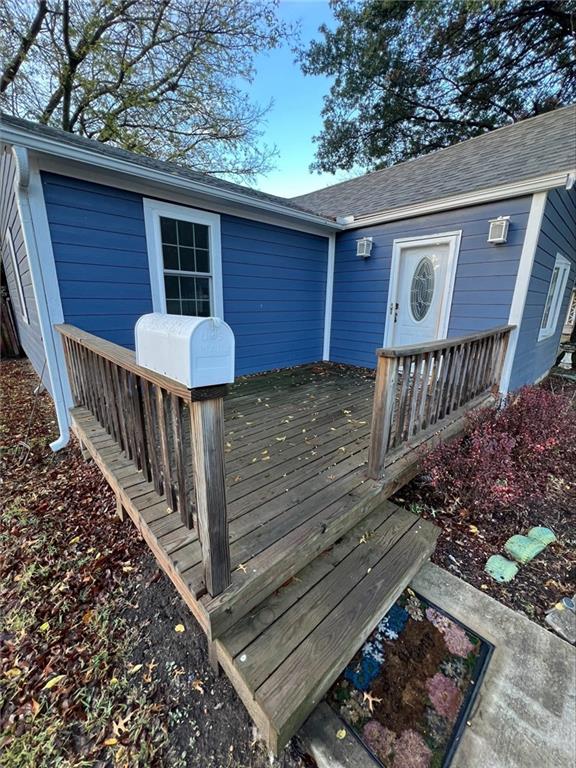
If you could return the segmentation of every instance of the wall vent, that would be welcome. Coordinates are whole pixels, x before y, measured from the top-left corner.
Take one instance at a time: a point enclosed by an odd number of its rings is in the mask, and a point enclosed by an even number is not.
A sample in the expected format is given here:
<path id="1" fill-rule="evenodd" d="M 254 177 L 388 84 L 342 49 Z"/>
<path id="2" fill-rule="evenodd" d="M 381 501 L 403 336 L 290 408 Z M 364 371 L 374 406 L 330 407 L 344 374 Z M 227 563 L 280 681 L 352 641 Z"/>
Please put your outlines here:
<path id="1" fill-rule="evenodd" d="M 500 244 L 505 243 L 507 239 L 510 217 L 508 216 L 502 216 L 489 221 L 490 226 L 489 228 L 488 243 Z"/>

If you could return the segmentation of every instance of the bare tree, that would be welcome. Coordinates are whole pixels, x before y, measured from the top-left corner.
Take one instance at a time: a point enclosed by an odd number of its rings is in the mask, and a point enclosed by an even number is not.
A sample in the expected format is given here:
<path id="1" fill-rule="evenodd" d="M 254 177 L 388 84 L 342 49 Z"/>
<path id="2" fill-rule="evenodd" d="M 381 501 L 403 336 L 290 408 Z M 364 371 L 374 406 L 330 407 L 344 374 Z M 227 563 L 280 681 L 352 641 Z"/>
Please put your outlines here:
<path id="1" fill-rule="evenodd" d="M 269 105 L 253 104 L 247 96 L 247 87 L 252 80 L 255 53 L 277 46 L 291 31 L 276 18 L 276 0 L 47 0 L 4 0 L 0 9 L 0 95 L 3 111 L 145 154 L 176 161 L 207 172 L 250 178 L 268 168 L 274 151 L 260 144 L 260 124 Z"/>

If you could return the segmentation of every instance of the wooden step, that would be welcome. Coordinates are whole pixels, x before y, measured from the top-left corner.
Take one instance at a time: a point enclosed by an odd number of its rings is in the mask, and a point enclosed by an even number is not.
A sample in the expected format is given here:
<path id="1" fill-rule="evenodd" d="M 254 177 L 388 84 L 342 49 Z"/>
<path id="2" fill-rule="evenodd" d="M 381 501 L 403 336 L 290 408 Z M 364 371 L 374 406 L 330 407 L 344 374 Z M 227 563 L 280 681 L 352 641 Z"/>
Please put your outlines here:
<path id="1" fill-rule="evenodd" d="M 436 527 L 388 501 L 381 504 L 352 529 L 225 632 L 215 643 L 218 660 L 230 678 L 271 749 L 277 753 L 297 730 L 432 552 L 438 533 Z"/>

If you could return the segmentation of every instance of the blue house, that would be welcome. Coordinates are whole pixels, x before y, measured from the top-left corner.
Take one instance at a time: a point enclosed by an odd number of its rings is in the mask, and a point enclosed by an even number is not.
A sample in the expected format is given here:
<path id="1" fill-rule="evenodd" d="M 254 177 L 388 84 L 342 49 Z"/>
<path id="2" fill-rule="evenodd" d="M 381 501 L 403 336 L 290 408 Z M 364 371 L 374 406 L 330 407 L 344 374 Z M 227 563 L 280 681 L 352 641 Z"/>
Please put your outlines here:
<path id="1" fill-rule="evenodd" d="M 70 390 L 60 340 L 53 325 L 66 322 L 128 348 L 134 345 L 134 324 L 142 314 L 154 311 L 225 318 L 236 337 L 236 374 L 241 375 L 324 360 L 374 368 L 376 349 L 460 336 L 506 324 L 515 325 L 506 356 L 501 388 L 506 391 L 543 378 L 553 365 L 576 274 L 576 106 L 571 106 L 505 127 L 446 149 L 289 200 L 12 117 L 1 117 L 0 216 L 2 263 L 24 351 L 55 400 L 61 435 L 54 450 L 67 443 Z"/>

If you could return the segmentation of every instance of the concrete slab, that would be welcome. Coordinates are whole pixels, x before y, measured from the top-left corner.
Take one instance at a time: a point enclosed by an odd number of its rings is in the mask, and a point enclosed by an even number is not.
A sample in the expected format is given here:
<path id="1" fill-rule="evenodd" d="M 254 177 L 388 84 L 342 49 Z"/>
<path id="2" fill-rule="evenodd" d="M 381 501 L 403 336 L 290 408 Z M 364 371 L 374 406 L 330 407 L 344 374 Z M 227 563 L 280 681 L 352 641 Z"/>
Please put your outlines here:
<path id="1" fill-rule="evenodd" d="M 495 649 L 467 728 L 464 733 L 452 764 L 453 768 L 573 768 L 576 751 L 576 650 L 568 643 L 437 566 L 427 563 L 411 584 L 414 589 L 494 645 Z M 305 749 L 313 756 L 320 768 L 374 768 L 375 763 L 351 735 L 340 741 L 335 735 L 343 725 L 326 704 L 321 704 L 305 724 L 298 736 Z"/>

